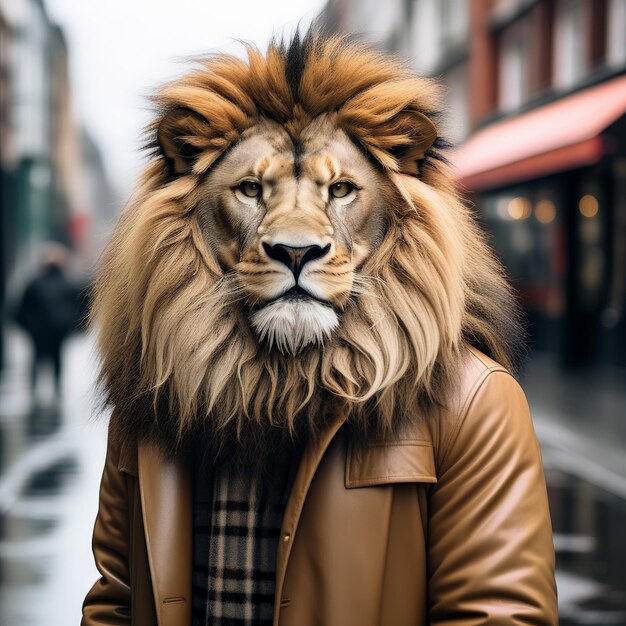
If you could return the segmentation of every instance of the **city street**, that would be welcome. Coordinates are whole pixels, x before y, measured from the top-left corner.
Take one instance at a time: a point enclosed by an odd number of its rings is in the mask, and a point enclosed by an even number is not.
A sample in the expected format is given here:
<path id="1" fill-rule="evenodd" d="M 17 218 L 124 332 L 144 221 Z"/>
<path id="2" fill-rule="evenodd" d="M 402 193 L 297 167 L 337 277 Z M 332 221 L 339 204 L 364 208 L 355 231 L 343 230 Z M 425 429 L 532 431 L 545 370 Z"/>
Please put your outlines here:
<path id="1" fill-rule="evenodd" d="M 94 391 L 95 365 L 92 336 L 75 335 L 66 345 L 61 411 L 48 407 L 32 411 L 28 379 L 30 349 L 23 334 L 11 328 L 7 334 L 10 359 L 0 389 L 1 442 L 0 453 L 0 626 L 62 626 L 79 623 L 82 598 L 97 576 L 90 549 L 91 533 L 97 506 L 98 488 L 104 456 L 106 416 L 96 414 Z M 621 452 L 626 438 L 619 408 L 625 406 L 624 387 L 620 372 L 598 372 L 593 384 L 582 387 L 575 375 L 559 374 L 547 357 L 537 356 L 522 379 L 532 408 L 536 430 L 540 438 L 548 480 L 559 568 L 558 577 L 561 623 L 565 625 L 588 624 L 626 624 L 626 600 L 618 591 L 626 549 L 622 531 L 626 524 L 626 460 Z M 52 395 L 52 376 L 37 389 L 43 406 Z"/>
<path id="2" fill-rule="evenodd" d="M 3 626 L 59 626 L 79 623 L 82 599 L 97 575 L 91 555 L 91 534 L 97 506 L 98 488 L 105 452 L 105 421 L 94 412 L 94 366 L 91 337 L 75 336 L 67 342 L 65 350 L 65 370 L 63 376 L 63 398 L 59 413 L 50 408 L 31 413 L 31 400 L 28 386 L 29 348 L 23 335 L 16 332 L 7 333 L 10 360 L 0 390 L 1 457 L 0 462 L 0 622 Z M 38 387 L 43 402 L 52 395 L 52 375 Z"/>
<path id="3" fill-rule="evenodd" d="M 560 368 L 553 357 L 536 353 L 521 380 L 530 402 L 536 431 L 541 443 L 548 487 L 557 560 L 557 580 L 559 592 L 560 626 L 626 624 L 626 597 L 623 590 L 626 558 L 626 458 L 623 452 L 626 446 L 626 426 L 624 422 L 626 402 L 626 373 L 618 368 L 596 367 L 568 373 Z"/>
<path id="4" fill-rule="evenodd" d="M 199 391 L 222 411 L 229 433 L 242 415 L 272 415 L 300 405 L 286 369 L 310 381 L 317 366 L 324 380 L 360 389 L 368 375 L 396 383 L 404 372 L 446 372 L 445 347 L 462 326 L 476 345 L 491 345 L 522 359 L 512 305 L 518 301 L 529 353 L 518 379 L 526 395 L 542 453 L 555 551 L 559 626 L 626 626 L 626 0 L 281 0 L 275 3 L 34 0 L 0 0 L 0 626 L 79 626 L 84 597 L 98 577 L 91 545 L 105 455 L 109 413 L 97 396 L 95 335 L 83 332 L 90 302 L 111 349 L 103 358 L 117 399 L 146 392 L 125 360 L 141 349 L 145 380 L 166 380 L 169 399 L 179 399 L 181 424 L 194 424 Z M 472 430 L 459 428 L 441 440 L 461 449 L 470 469 L 496 467 L 501 456 L 514 471 L 514 480 L 481 481 L 448 480 L 440 447 L 427 476 L 454 491 L 440 528 L 462 526 L 462 547 L 486 562 L 476 581 L 505 581 L 512 593 L 490 598 L 463 588 L 456 611 L 452 581 L 445 614 L 485 613 L 484 621 L 551 621 L 520 617 L 525 611 L 555 615 L 553 587 L 538 573 L 552 570 L 552 553 L 534 440 L 516 440 L 512 454 L 460 439 Z M 273 598 L 244 583 L 237 594 L 212 573 L 215 559 L 221 577 L 239 569 L 196 551 L 193 599 L 163 587 L 163 603 L 173 612 L 192 606 L 212 616 L 227 602 L 250 615 Z M 330 366 L 319 356 L 288 363 L 271 353 L 264 365 L 253 360 L 250 337 L 238 346 L 222 323 L 196 322 L 204 304 L 223 297 L 220 321 L 250 317 L 249 331 L 280 346 L 332 337 Z M 339 550 L 321 561 L 358 592 L 342 591 L 304 557 L 311 584 L 301 574 L 277 591 L 281 607 L 296 606 L 295 594 L 322 591 L 318 606 L 337 615 L 334 597 L 366 611 L 355 571 L 370 572 L 361 559 L 344 577 Z M 322 516 L 348 557 L 375 554 L 347 517 L 351 512 L 382 537 L 380 556 L 404 558 L 368 512 L 359 516 L 341 487 L 338 513 Z M 393 455 L 376 451 L 362 459 L 368 489 L 353 498 L 388 497 Z M 424 606 L 444 604 L 435 578 L 450 567 L 437 567 L 432 531 L 419 541 Z M 134 610 L 150 607 L 151 595 L 141 596 L 155 560 L 149 522 L 145 545 L 131 569 Z M 496 396 L 479 431 L 508 442 L 505 419 L 521 407 L 517 394 Z M 195 548 L 241 532 L 216 505 L 192 533 Z M 249 552 L 278 529 L 255 510 L 264 499 L 227 497 L 224 502 L 247 508 Z M 396 566 L 386 566 L 379 606 L 412 611 L 428 623 L 422 603 L 397 601 Z M 515 508 L 515 532 L 489 524 L 513 518 L 505 496 L 517 497 L 519 485 L 542 498 Z M 432 530 L 437 493 L 432 484 L 418 505 Z M 294 531 L 286 514 L 280 556 L 309 552 L 293 548 Z M 358 323 L 343 324 L 334 304 L 354 299 Z M 268 569 L 245 566 L 245 575 L 273 581 L 273 550 Z M 368 545 L 363 555 L 339 534 L 334 519 L 344 522 L 349 539 Z M 175 511 L 148 496 L 134 510 Z M 470 514 L 456 525 L 454 497 L 463 498 Z M 366 617 L 352 622 L 384 622 L 385 609 L 374 606 Z M 517 545 L 515 567 L 493 555 Z M 349 487 L 352 463 L 333 465 Z M 33 390 L 33 361 L 48 360 Z M 516 567 L 525 561 L 534 580 L 528 586 Z M 250 450 L 267 429 L 249 429 Z M 395 425 L 400 403 L 384 402 Z M 389 306 L 402 332 L 394 340 Z M 257 458 L 234 446 L 232 458 Z M 395 445 L 414 466 L 424 462 Z M 426 480 L 420 475 L 397 472 L 405 480 Z M 127 419 L 129 436 L 143 425 Z M 311 407 L 325 406 L 310 389 Z M 325 547 L 318 533 L 309 545 Z M 233 366 L 220 371 L 220 355 Z M 504 272 L 491 262 L 490 248 Z"/>

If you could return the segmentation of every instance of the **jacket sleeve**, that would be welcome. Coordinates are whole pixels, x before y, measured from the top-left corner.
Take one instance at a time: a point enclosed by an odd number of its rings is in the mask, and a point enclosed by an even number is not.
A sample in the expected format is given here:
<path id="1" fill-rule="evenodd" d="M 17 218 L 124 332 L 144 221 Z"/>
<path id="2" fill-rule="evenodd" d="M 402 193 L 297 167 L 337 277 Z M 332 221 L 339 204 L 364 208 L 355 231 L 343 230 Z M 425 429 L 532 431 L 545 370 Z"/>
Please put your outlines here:
<path id="1" fill-rule="evenodd" d="M 438 482 L 431 491 L 429 513 L 429 598 L 430 624 L 443 626 L 522 625 L 552 626 L 558 624 L 552 534 L 541 455 L 524 393 L 513 377 L 504 370 L 493 370 L 485 373 L 462 411 L 458 422 L 442 445 Z"/>
<path id="2" fill-rule="evenodd" d="M 87 594 L 83 604 L 83 617 L 80 626 L 117 625 L 131 625 L 131 599 L 128 558 L 129 544 L 128 538 L 129 526 L 127 476 L 117 469 L 119 450 L 109 442 L 100 488 L 99 507 L 93 533 L 92 547 L 97 568 L 101 575 Z"/>

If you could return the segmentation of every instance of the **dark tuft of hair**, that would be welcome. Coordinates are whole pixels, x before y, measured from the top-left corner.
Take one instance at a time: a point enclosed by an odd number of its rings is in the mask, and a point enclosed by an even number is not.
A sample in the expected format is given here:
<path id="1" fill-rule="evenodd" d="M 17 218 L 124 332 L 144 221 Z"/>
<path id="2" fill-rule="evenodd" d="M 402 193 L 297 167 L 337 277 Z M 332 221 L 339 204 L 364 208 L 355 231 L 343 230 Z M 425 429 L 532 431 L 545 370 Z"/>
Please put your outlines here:
<path id="1" fill-rule="evenodd" d="M 285 56 L 286 62 L 285 73 L 288 84 L 295 100 L 298 100 L 300 82 L 307 62 L 314 50 L 317 39 L 315 28 L 312 25 L 302 37 L 298 29 L 288 44 L 283 41 L 279 47 L 280 52 Z"/>
<path id="2" fill-rule="evenodd" d="M 425 160 L 426 161 L 430 158 L 444 163 L 450 166 L 450 161 L 445 154 L 450 152 L 454 145 L 444 138 L 438 136 L 432 145 L 426 153 Z"/>

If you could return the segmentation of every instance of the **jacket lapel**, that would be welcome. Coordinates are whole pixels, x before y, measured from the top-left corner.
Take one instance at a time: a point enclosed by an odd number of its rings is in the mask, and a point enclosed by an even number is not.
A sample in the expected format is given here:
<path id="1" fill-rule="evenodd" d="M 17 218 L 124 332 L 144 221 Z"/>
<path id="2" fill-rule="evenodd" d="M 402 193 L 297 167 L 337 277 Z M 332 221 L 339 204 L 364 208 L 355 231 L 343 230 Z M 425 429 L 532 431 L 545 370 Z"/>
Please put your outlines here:
<path id="1" fill-rule="evenodd" d="M 183 626 L 191 623 L 193 526 L 192 515 L 192 486 L 189 466 L 182 462 L 165 459 L 156 445 L 147 442 L 138 444 L 138 471 L 143 522 L 157 617 L 159 626 Z M 307 493 L 316 471 L 327 448 L 346 419 L 348 409 L 339 411 L 314 444 L 304 450 L 285 509 L 277 558 L 274 624 L 278 623 L 281 596 L 289 555 Z"/>
<path id="2" fill-rule="evenodd" d="M 338 411 L 336 416 L 316 440 L 315 444 L 304 449 L 284 513 L 278 549 L 273 624 L 278 625 L 283 586 L 289 557 L 306 496 L 313 478 L 325 452 L 340 428 L 346 420 L 349 411 L 347 407 Z"/>
<path id="3" fill-rule="evenodd" d="M 154 444 L 147 442 L 139 444 L 138 455 L 138 467 L 140 494 L 145 536 L 157 617 L 159 626 L 181 626 L 191 624 L 192 562 L 192 490 L 190 468 L 184 463 L 165 459 Z"/>

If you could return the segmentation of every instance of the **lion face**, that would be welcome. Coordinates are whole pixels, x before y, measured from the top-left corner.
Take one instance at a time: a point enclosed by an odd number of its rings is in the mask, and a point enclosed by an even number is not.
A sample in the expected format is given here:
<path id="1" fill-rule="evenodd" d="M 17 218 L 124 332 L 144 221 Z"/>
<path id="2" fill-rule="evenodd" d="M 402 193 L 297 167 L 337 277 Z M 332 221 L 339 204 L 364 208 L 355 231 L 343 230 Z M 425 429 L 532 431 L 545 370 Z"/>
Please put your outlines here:
<path id="1" fill-rule="evenodd" d="M 241 139 L 210 172 L 199 194 L 203 198 L 198 215 L 207 243 L 225 271 L 236 274 L 248 306 L 251 324 L 260 339 L 294 354 L 308 344 L 319 344 L 329 338 L 340 322 L 342 311 L 351 295 L 358 291 L 358 270 L 381 241 L 385 230 L 385 198 L 391 193 L 384 178 L 343 132 L 334 125 L 330 116 L 323 115 L 313 121 L 294 141 L 282 126 L 267 119 L 245 131 Z"/>
<path id="2" fill-rule="evenodd" d="M 175 447 L 186 436 L 208 433 L 220 447 L 229 437 L 252 458 L 267 449 L 275 432 L 317 434 L 320 420 L 341 405 L 362 432 L 389 433 L 414 417 L 419 402 L 445 403 L 448 382 L 458 373 L 463 341 L 470 341 L 507 366 L 517 327 L 512 295 L 468 208 L 460 201 L 442 153 L 435 122 L 440 105 L 438 85 L 362 44 L 310 34 L 287 45 L 272 43 L 265 54 L 249 48 L 247 60 L 217 54 L 199 62 L 193 71 L 161 89 L 156 98 L 158 114 L 149 129 L 152 158 L 106 249 L 105 262 L 95 282 L 91 321 L 98 324 L 102 360 L 101 379 L 107 398 L 116 408 L 115 430 L 122 441 L 134 430 Z"/>

